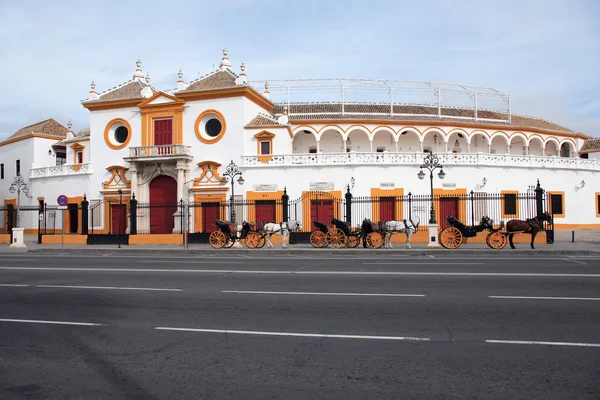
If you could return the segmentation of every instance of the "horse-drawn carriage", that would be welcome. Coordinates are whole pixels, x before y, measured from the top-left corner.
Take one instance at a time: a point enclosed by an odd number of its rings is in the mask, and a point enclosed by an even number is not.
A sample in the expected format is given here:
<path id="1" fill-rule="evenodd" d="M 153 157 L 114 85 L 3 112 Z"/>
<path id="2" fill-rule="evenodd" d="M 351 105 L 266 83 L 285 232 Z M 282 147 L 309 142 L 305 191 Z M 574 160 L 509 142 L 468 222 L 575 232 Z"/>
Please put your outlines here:
<path id="1" fill-rule="evenodd" d="M 439 242 L 445 249 L 457 249 L 463 242 L 463 238 L 475 237 L 478 233 L 488 229 L 490 233 L 486 239 L 486 243 L 493 248 L 503 248 L 506 244 L 506 237 L 499 232 L 502 227 L 496 230 L 493 226 L 493 222 L 489 217 L 485 216 L 482 217 L 478 225 L 468 226 L 452 216 L 447 216 L 446 220 L 450 226 L 441 230 L 439 234 Z M 494 240 L 490 241 L 487 239 L 494 234 Z M 502 238 L 505 241 L 502 243 Z"/>
<path id="2" fill-rule="evenodd" d="M 219 229 L 211 233 L 209 239 L 209 243 L 214 249 L 225 248 L 229 248 L 233 246 L 235 242 L 239 242 L 244 241 L 245 245 L 250 248 L 259 248 L 265 245 L 264 237 L 259 233 L 255 231 L 255 224 L 250 222 L 243 221 L 241 225 L 241 229 L 238 237 L 238 225 L 231 222 L 218 220 L 214 223 Z"/>
<path id="3" fill-rule="evenodd" d="M 320 248 L 328 246 L 334 248 L 340 248 L 344 247 L 353 248 L 357 247 L 363 238 L 367 247 L 372 248 L 379 248 L 383 246 L 384 242 L 382 233 L 382 226 L 373 224 L 367 219 L 363 220 L 360 228 L 353 228 L 347 223 L 332 217 L 331 222 L 333 226 L 332 228 L 318 221 L 314 221 L 314 225 L 319 229 L 312 232 L 310 238 L 310 242 L 313 247 Z"/>

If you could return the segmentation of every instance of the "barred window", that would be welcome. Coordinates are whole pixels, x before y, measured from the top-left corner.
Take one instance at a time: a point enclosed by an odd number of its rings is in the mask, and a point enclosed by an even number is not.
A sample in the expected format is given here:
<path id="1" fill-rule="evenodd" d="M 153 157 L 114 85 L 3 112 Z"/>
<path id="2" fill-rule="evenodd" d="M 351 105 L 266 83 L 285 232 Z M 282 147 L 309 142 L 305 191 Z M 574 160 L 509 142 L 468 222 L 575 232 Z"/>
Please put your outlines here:
<path id="1" fill-rule="evenodd" d="M 505 194 L 504 195 L 504 214 L 516 215 L 517 213 L 517 194 L 511 194 L 507 193 Z"/>

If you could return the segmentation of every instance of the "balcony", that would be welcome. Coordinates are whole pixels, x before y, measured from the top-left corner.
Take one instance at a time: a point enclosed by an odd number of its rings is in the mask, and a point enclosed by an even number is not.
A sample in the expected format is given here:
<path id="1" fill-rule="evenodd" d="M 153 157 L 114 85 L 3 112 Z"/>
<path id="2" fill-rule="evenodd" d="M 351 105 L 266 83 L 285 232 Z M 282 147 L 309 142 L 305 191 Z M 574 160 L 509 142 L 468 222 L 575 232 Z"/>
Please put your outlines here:
<path id="1" fill-rule="evenodd" d="M 30 179 L 43 178 L 47 177 L 62 176 L 74 176 L 92 174 L 92 162 L 88 163 L 79 164 L 71 165 L 60 165 L 56 166 L 44 167 L 32 168 L 30 172 Z"/>
<path id="2" fill-rule="evenodd" d="M 192 159 L 191 152 L 191 146 L 175 144 L 171 144 L 167 145 L 148 146 L 140 147 L 129 147 L 129 157 L 124 159 L 127 161 L 149 161 L 185 159 Z"/>
<path id="3" fill-rule="evenodd" d="M 419 165 L 423 163 L 424 153 L 397 153 L 393 152 L 377 153 L 370 152 L 366 153 L 352 152 L 348 153 L 312 153 L 273 155 L 268 162 L 261 162 L 258 155 L 248 155 L 242 156 L 242 164 L 244 168 L 261 167 L 281 167 L 331 166 L 348 165 L 354 166 L 361 165 Z M 486 166 L 561 169 L 600 171 L 600 160 L 573 158 L 541 156 L 528 156 L 504 154 L 470 153 L 436 153 L 443 165 Z"/>

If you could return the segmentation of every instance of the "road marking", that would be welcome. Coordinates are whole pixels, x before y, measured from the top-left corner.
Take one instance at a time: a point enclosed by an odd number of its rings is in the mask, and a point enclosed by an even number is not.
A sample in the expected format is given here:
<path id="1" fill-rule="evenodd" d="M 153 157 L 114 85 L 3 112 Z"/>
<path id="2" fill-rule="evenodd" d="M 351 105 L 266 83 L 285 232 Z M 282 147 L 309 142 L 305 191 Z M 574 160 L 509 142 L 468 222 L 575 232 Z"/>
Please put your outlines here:
<path id="1" fill-rule="evenodd" d="M 155 330 L 178 331 L 209 333 L 216 333 L 233 334 L 248 335 L 271 336 L 305 337 L 322 338 L 354 339 L 375 340 L 415 341 L 429 341 L 429 338 L 419 337 L 382 336 L 357 335 L 335 334 L 307 333 L 283 332 L 257 331 L 228 330 L 212 329 L 179 328 L 167 327 L 156 327 Z"/>
<path id="2" fill-rule="evenodd" d="M 20 261 L 37 262 L 38 260 L 39 259 L 17 258 L 6 258 L 0 257 L 0 261 Z"/>
<path id="3" fill-rule="evenodd" d="M 49 324 L 62 325 L 85 326 L 100 326 L 103 324 L 95 323 L 76 322 L 56 321 L 33 320 L 11 319 L 0 319 L 0 322 L 7 322 L 26 323 Z"/>
<path id="4" fill-rule="evenodd" d="M 580 264 L 584 265 L 588 265 L 587 263 L 580 261 L 572 259 L 566 258 L 562 258 L 561 260 L 567 261 Z"/>
<path id="5" fill-rule="evenodd" d="M 600 347 L 600 344 L 590 343 L 563 342 L 556 342 L 534 341 L 523 341 L 501 340 L 486 340 L 486 343 L 503 344 L 524 344 L 541 345 L 564 346 L 587 347 Z"/>
<path id="6" fill-rule="evenodd" d="M 590 298 L 568 297 L 555 297 L 543 296 L 539 297 L 527 296 L 488 296 L 489 298 L 500 299 L 520 299 L 543 300 L 570 300 L 593 301 L 600 301 L 600 298 Z"/>
<path id="7" fill-rule="evenodd" d="M 485 265 L 485 263 L 460 262 L 432 262 L 434 263 L 428 262 L 367 262 L 361 264 L 366 265 Z"/>
<path id="8" fill-rule="evenodd" d="M 471 276 L 476 277 L 555 277 L 562 278 L 566 277 L 581 278 L 600 278 L 600 274 L 549 273 L 493 273 L 483 272 L 479 273 L 471 272 L 408 272 L 386 271 L 309 271 L 305 270 L 301 271 L 289 270 L 236 270 L 214 269 L 170 269 L 126 268 L 93 268 L 71 267 L 0 267 L 0 270 L 43 271 L 57 271 L 70 272 L 74 271 L 83 272 L 141 272 L 146 273 L 150 272 L 165 273 L 188 273 L 211 274 L 248 274 L 281 275 L 338 275 L 342 276 L 346 275 L 350 276 L 354 275 L 359 276 L 463 276 L 467 277 Z"/>
<path id="9" fill-rule="evenodd" d="M 379 293 L 334 293 L 312 292 L 293 292 L 271 291 L 251 291 L 223 290 L 222 293 L 252 294 L 282 295 L 302 295 L 325 296 L 361 296 L 384 297 L 425 297 L 425 295 L 419 294 L 401 294 Z"/>
<path id="10" fill-rule="evenodd" d="M 178 264 L 242 264 L 245 262 L 241 261 L 201 261 L 195 260 L 193 261 L 177 261 Z M 140 263 L 165 263 L 165 261 L 157 260 L 141 260 L 137 262 Z"/>
<path id="11" fill-rule="evenodd" d="M 0 284 L 0 287 L 27 287 L 30 285 L 22 284 Z"/>
<path id="12" fill-rule="evenodd" d="M 94 289 L 117 290 L 124 290 L 147 291 L 170 291 L 179 292 L 183 291 L 182 289 L 170 288 L 146 288 L 124 287 L 111 287 L 89 286 L 81 286 L 59 285 L 36 285 L 36 287 L 43 288 L 59 288 L 82 289 Z"/>

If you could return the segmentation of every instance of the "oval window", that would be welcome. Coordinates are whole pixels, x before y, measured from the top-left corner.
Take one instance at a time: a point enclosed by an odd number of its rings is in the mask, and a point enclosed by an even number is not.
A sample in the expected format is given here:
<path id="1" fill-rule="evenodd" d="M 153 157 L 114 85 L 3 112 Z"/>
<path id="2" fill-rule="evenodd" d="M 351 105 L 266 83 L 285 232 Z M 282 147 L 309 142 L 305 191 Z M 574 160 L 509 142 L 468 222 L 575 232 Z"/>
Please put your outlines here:
<path id="1" fill-rule="evenodd" d="M 217 119 L 215 118 L 211 118 L 213 119 L 208 120 L 205 125 L 205 130 L 208 136 L 212 137 L 216 137 L 220 134 L 222 130 L 222 126 L 221 122 Z"/>
<path id="2" fill-rule="evenodd" d="M 115 131 L 114 135 L 115 141 L 121 144 L 126 142 L 128 137 L 128 129 L 124 126 L 119 126 Z"/>

